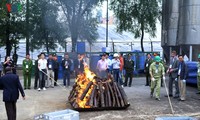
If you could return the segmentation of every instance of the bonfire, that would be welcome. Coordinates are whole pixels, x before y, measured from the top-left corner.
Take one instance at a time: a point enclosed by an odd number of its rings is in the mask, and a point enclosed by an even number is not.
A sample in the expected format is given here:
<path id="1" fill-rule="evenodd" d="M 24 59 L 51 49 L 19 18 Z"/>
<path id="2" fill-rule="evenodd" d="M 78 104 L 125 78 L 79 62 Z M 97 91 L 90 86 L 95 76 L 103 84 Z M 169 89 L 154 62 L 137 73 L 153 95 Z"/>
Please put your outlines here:
<path id="1" fill-rule="evenodd" d="M 111 75 L 106 79 L 99 78 L 98 76 L 89 70 L 90 69 L 86 66 L 84 69 L 84 73 L 83 74 L 79 74 L 76 79 L 69 96 L 68 99 L 70 103 L 74 109 L 119 109 L 123 109 L 128 107 L 129 105 L 126 94 L 125 93 L 122 87 L 115 82 L 111 76 Z"/>

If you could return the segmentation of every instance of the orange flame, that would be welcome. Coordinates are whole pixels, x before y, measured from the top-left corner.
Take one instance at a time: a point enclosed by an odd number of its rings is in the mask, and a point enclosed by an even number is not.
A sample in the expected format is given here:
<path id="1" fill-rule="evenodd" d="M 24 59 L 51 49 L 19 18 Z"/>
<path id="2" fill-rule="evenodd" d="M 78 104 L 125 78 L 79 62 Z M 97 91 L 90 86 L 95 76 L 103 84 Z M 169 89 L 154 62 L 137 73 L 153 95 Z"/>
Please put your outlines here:
<path id="1" fill-rule="evenodd" d="M 79 87 L 78 90 L 78 98 L 76 99 L 76 103 L 78 103 L 79 108 L 91 108 L 91 106 L 87 105 L 86 105 L 89 100 L 89 98 L 91 94 L 95 84 L 96 84 L 96 82 L 94 78 L 96 75 L 92 72 L 91 72 L 87 66 L 84 69 L 84 74 L 77 75 L 79 76 L 76 78 L 76 82 Z M 93 82 L 93 86 L 92 84 L 88 91 L 83 100 L 80 99 L 80 98 L 87 86 L 89 82 Z"/>

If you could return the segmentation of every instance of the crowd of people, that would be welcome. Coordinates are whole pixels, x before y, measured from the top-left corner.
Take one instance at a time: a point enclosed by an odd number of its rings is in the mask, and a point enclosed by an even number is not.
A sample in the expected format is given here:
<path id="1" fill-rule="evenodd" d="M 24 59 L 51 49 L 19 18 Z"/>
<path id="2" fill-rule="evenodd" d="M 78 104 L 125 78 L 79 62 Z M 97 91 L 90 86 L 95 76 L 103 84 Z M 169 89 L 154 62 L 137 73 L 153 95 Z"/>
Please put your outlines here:
<path id="1" fill-rule="evenodd" d="M 153 97 L 154 90 L 155 88 L 155 98 L 160 101 L 160 89 L 163 85 L 165 78 L 166 73 L 169 74 L 169 84 L 168 82 L 169 97 L 179 98 L 182 102 L 186 99 L 185 95 L 186 91 L 186 81 L 188 72 L 186 63 L 184 61 L 182 55 L 177 55 L 176 51 L 172 51 L 170 59 L 169 65 L 166 65 L 164 61 L 160 58 L 159 54 L 147 54 L 146 59 L 144 65 L 144 70 L 146 78 L 146 86 L 150 86 L 151 90 L 150 96 Z M 45 90 L 48 88 L 53 88 L 57 85 L 59 66 L 62 66 L 63 76 L 63 86 L 66 87 L 70 86 L 70 80 L 72 71 L 71 68 L 73 64 L 75 76 L 84 72 L 84 65 L 90 66 L 90 61 L 86 54 L 77 54 L 77 58 L 72 60 L 69 56 L 69 54 L 65 53 L 61 63 L 58 62 L 58 58 L 56 54 L 49 54 L 47 58 L 44 53 L 41 53 L 35 61 L 35 74 L 34 89 L 37 89 L 38 91 Z M 117 53 L 113 54 L 112 59 L 109 53 L 103 53 L 97 63 L 96 68 L 97 75 L 103 79 L 108 77 L 109 74 L 113 76 L 114 80 L 123 87 L 129 86 L 130 88 L 132 85 L 132 81 L 134 73 L 135 62 L 132 58 L 132 54 L 128 53 L 125 57 L 122 53 Z M 24 80 L 23 89 L 31 89 L 31 75 L 33 71 L 33 62 L 30 57 L 28 53 L 22 63 L 23 76 Z M 4 69 L 8 66 L 12 68 L 13 73 L 16 74 L 15 65 L 8 55 L 3 64 L 4 65 L 0 64 L 0 75 L 2 74 Z M 198 84 L 198 94 L 200 94 L 200 62 L 199 62 L 197 66 L 198 70 L 197 72 Z M 176 93 L 173 96 L 173 84 L 175 84 Z M 198 57 L 200 61 L 200 54 Z"/>

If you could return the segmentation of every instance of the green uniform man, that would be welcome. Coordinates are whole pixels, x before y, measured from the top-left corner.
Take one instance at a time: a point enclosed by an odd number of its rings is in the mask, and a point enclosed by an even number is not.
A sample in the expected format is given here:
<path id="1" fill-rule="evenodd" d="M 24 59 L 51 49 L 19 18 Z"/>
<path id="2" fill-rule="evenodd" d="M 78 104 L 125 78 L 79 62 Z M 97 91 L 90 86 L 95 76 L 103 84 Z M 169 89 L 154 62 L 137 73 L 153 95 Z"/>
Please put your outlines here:
<path id="1" fill-rule="evenodd" d="M 31 78 L 32 64 L 32 59 L 31 61 L 30 56 L 28 53 L 26 56 L 26 59 L 23 60 L 22 66 L 23 70 L 24 82 L 24 89 L 30 89 L 31 83 Z M 28 85 L 27 83 L 28 80 Z"/>
<path id="2" fill-rule="evenodd" d="M 197 94 L 200 94 L 200 53 L 198 56 L 197 70 L 197 84 L 198 90 Z"/>
<path id="3" fill-rule="evenodd" d="M 164 67 L 162 63 L 160 63 L 161 60 L 159 56 L 157 56 L 154 58 L 155 62 L 153 62 L 150 66 L 149 73 L 150 71 L 151 81 L 151 97 L 153 97 L 154 89 L 156 89 L 156 91 L 155 96 L 156 100 L 160 100 L 160 91 L 161 83 L 161 79 L 162 77 L 164 81 L 165 79 L 165 72 Z"/>

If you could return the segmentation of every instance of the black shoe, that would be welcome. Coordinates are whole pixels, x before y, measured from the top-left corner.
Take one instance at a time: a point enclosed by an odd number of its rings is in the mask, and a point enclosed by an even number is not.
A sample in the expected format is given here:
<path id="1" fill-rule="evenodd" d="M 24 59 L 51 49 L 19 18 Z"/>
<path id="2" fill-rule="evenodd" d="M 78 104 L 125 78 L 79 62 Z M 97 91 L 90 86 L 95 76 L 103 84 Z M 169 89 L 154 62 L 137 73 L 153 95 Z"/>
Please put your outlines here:
<path id="1" fill-rule="evenodd" d="M 169 97 L 173 97 L 174 96 L 170 94 Z M 165 97 L 168 97 L 168 95 L 165 95 Z"/>
<path id="2" fill-rule="evenodd" d="M 160 98 L 154 98 L 158 101 L 160 101 Z"/>
<path id="3" fill-rule="evenodd" d="M 195 93 L 198 94 L 200 94 L 200 92 Z"/>
<path id="4" fill-rule="evenodd" d="M 174 99 L 179 98 L 179 96 L 175 96 L 173 97 Z"/>
<path id="5" fill-rule="evenodd" d="M 131 87 L 131 85 L 128 86 Z"/>
<path id="6" fill-rule="evenodd" d="M 147 83 L 145 86 L 149 86 Z"/>

